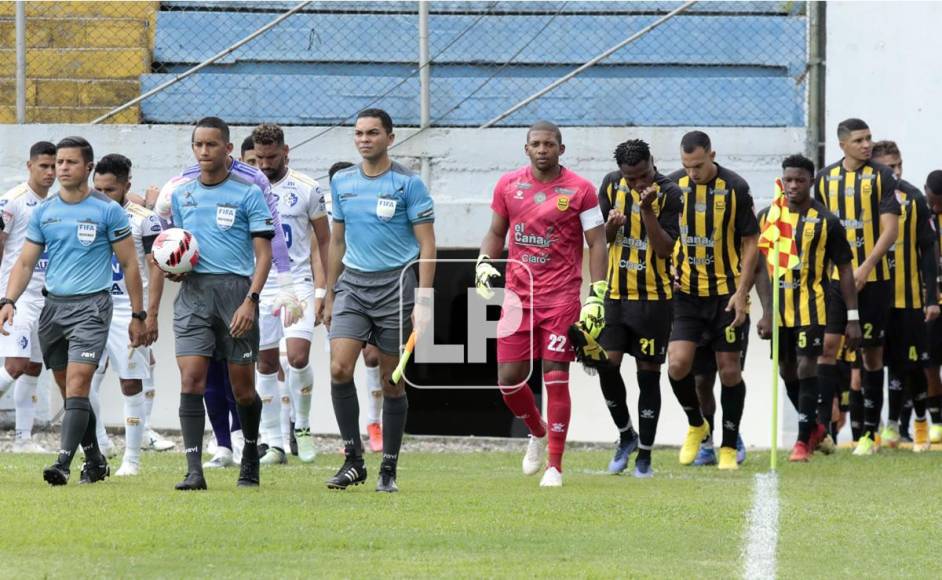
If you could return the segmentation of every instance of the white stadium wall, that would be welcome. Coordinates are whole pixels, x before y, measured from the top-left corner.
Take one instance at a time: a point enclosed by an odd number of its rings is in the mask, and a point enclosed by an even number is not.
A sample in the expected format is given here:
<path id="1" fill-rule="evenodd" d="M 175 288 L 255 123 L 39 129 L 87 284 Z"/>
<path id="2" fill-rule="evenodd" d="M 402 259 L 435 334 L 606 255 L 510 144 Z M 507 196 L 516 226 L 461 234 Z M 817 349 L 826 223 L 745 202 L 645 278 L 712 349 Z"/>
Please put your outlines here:
<path id="1" fill-rule="evenodd" d="M 826 140 L 827 160 L 831 162 L 840 158 L 841 153 L 837 143 L 836 125 L 847 117 L 860 117 L 868 123 L 876 140 L 889 139 L 897 142 L 905 159 L 903 177 L 921 189 L 929 172 L 942 168 L 939 141 L 942 100 L 938 96 L 942 83 L 942 69 L 939 65 L 939 56 L 942 52 L 942 40 L 937 31 L 942 18 L 942 2 L 829 2 L 827 7 Z"/>
<path id="2" fill-rule="evenodd" d="M 526 163 L 523 148 L 525 129 L 436 129 L 403 145 L 394 155 L 417 169 L 420 154 L 431 157 L 431 190 L 437 204 L 437 236 L 440 247 L 476 248 L 490 220 L 489 202 L 492 188 L 500 174 Z M 193 161 L 189 146 L 190 128 L 181 126 L 147 126 L 1 125 L 0 142 L 6 144 L 0 160 L 6 188 L 25 178 L 24 158 L 29 145 L 40 139 L 56 140 L 71 134 L 82 134 L 92 143 L 97 156 L 119 151 L 132 159 L 134 191 L 141 191 L 150 184 L 160 184 Z M 711 127 L 710 132 L 719 162 L 742 174 L 751 183 L 758 206 L 768 201 L 783 156 L 803 150 L 805 137 L 803 128 L 744 129 Z M 617 143 L 629 138 L 643 138 L 651 144 L 658 166 L 664 174 L 680 167 L 678 143 L 686 128 L 565 128 L 563 134 L 567 149 L 562 162 L 596 183 L 613 168 L 612 153 Z M 749 445 L 769 446 L 770 372 L 767 344 L 752 334 L 745 376 L 748 389 L 742 432 Z M 157 345 L 157 400 L 153 421 L 156 428 L 177 429 L 178 375 L 173 359 L 172 304 L 175 284 L 167 284 L 161 312 L 161 338 Z M 612 441 L 616 437 L 595 377 L 588 377 L 575 366 L 572 373 L 573 420 L 570 432 L 571 440 Z M 357 159 L 349 128 L 340 128 L 291 153 L 291 166 L 314 176 L 322 176 L 334 161 Z M 336 431 L 330 399 L 323 331 L 315 338 L 312 361 L 316 376 L 313 424 L 315 431 L 329 433 Z M 658 443 L 680 444 L 685 431 L 685 420 L 666 379 L 666 366 L 662 376 L 662 412 Z M 103 390 L 104 419 L 109 426 L 122 424 L 122 403 L 114 373 L 110 373 Z M 315 127 L 286 129 L 287 143 L 296 143 L 320 130 Z M 632 415 L 636 415 L 636 386 L 632 362 L 624 367 L 632 399 Z M 236 149 L 250 129 L 234 127 L 233 138 Z M 359 366 L 356 382 L 364 390 L 365 378 Z M 401 140 L 415 130 L 403 129 L 397 133 Z M 758 315 L 758 299 L 753 298 L 753 314 Z M 53 405 L 58 407 L 58 396 L 52 396 Z"/>

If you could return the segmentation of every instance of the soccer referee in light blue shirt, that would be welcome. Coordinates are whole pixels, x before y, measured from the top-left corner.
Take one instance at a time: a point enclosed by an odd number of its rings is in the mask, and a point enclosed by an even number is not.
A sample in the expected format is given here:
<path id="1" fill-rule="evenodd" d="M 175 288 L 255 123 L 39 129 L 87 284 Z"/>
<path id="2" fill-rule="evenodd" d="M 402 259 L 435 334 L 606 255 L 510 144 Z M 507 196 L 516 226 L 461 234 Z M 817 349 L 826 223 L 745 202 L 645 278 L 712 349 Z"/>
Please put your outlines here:
<path id="1" fill-rule="evenodd" d="M 92 484 L 109 476 L 108 462 L 98 448 L 95 431 L 96 419 L 88 399 L 91 381 L 107 341 L 112 313 L 112 253 L 117 256 L 125 274 L 133 317 L 129 329 L 129 345 L 135 348 L 144 344 L 144 319 L 142 282 L 130 225 L 123 208 L 103 194 L 88 187 L 88 178 L 94 167 L 92 146 L 82 137 L 69 137 L 59 142 L 56 148 L 56 175 L 62 189 L 33 211 L 22 252 L 12 271 L 6 295 L 0 301 L 0 332 L 6 333 L 5 326 L 15 318 L 15 303 L 27 286 L 36 263 L 45 249 L 48 254 L 45 304 L 40 315 L 38 333 L 46 367 L 52 370 L 64 398 L 65 411 L 58 460 L 43 472 L 45 481 L 52 485 L 65 485 L 68 481 L 72 459 L 80 442 L 86 455 L 80 482 Z"/>
<path id="2" fill-rule="evenodd" d="M 369 342 L 379 348 L 383 390 L 383 456 L 376 491 L 398 492 L 396 477 L 397 462 L 405 427 L 408 405 L 404 384 L 390 384 L 390 376 L 398 362 L 400 345 L 410 333 L 416 285 L 431 290 L 435 267 L 434 205 L 426 186 L 417 175 L 389 158 L 388 149 L 395 139 L 392 120 L 384 110 L 367 109 L 359 113 L 355 126 L 355 143 L 363 159 L 361 164 L 336 173 L 331 183 L 334 226 L 329 251 L 325 322 L 329 327 L 331 351 L 331 396 L 341 436 L 344 442 L 346 460 L 338 472 L 326 483 L 330 489 L 343 489 L 363 482 L 367 478 L 359 432 L 359 408 L 352 374 L 362 347 Z M 410 263 L 420 257 L 418 282 Z M 420 333 L 424 316 L 417 313 Z"/>
<path id="3" fill-rule="evenodd" d="M 229 376 L 245 440 L 238 484 L 241 488 L 259 486 L 259 460 L 257 443 L 262 403 L 256 391 L 254 366 L 259 350 L 258 308 L 259 296 L 272 264 L 273 216 L 258 185 L 228 170 L 227 163 L 232 147 L 228 125 L 217 117 L 206 117 L 197 123 L 192 136 L 192 148 L 200 167 L 199 177 L 179 184 L 171 193 L 171 208 L 174 225 L 189 231 L 199 241 L 200 257 L 197 266 L 182 278 L 182 286 L 174 304 L 174 326 L 176 356 L 181 375 L 180 417 L 188 470 L 184 480 L 175 487 L 179 490 L 206 490 L 202 464 L 202 443 L 205 426 L 203 398 L 210 361 L 214 358 L 227 359 Z M 178 282 L 179 277 L 167 276 Z"/>

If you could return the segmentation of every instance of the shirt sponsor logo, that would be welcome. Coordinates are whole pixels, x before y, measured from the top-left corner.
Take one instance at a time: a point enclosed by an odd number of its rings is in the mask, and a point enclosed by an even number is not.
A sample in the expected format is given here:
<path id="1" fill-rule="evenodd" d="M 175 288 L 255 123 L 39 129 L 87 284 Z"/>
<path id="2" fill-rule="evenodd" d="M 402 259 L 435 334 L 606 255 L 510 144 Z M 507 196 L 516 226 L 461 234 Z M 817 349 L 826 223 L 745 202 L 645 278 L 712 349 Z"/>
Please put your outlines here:
<path id="1" fill-rule="evenodd" d="M 532 188 L 532 183 L 528 182 L 517 182 L 516 187 L 519 190 L 528 190 Z"/>
<path id="2" fill-rule="evenodd" d="M 90 246 L 95 241 L 97 234 L 97 224 L 89 221 L 81 221 L 77 223 L 77 229 L 76 231 L 78 240 L 82 246 Z"/>
<path id="3" fill-rule="evenodd" d="M 712 193 L 716 196 L 725 196 L 729 193 L 727 189 L 714 189 Z"/>
<path id="4" fill-rule="evenodd" d="M 688 246 L 712 248 L 715 247 L 715 241 L 713 238 L 700 236 L 689 236 L 683 235 L 683 244 Z"/>
<path id="5" fill-rule="evenodd" d="M 514 243 L 521 245 L 535 247 L 546 248 L 550 247 L 553 241 L 552 237 L 554 229 L 552 226 L 547 229 L 545 235 L 529 234 L 525 233 L 525 224 L 519 223 L 514 226 Z"/>
<path id="6" fill-rule="evenodd" d="M 707 208 L 706 204 L 704 203 L 695 203 L 694 208 L 697 213 L 705 213 Z"/>
<path id="7" fill-rule="evenodd" d="M 554 188 L 554 192 L 560 195 L 570 196 L 576 193 L 576 191 L 572 189 L 560 187 L 558 186 Z"/>
<path id="8" fill-rule="evenodd" d="M 634 262 L 622 259 L 619 264 L 619 266 L 622 269 L 628 271 L 643 271 L 646 267 L 645 263 Z"/>
<path id="9" fill-rule="evenodd" d="M 643 239 L 629 238 L 625 237 L 622 241 L 622 246 L 628 248 L 639 250 L 647 250 L 648 246 L 648 241 Z"/>
<path id="10" fill-rule="evenodd" d="M 229 229 L 234 225 L 236 216 L 236 208 L 234 207 L 222 205 L 217 205 L 216 221 L 217 227 L 224 231 Z"/>
<path id="11" fill-rule="evenodd" d="M 863 229 L 867 223 L 865 221 L 857 220 L 845 219 L 841 219 L 841 223 L 846 229 L 850 230 Z"/>
<path id="12" fill-rule="evenodd" d="M 562 212 L 566 211 L 570 205 L 570 200 L 568 196 L 560 196 L 557 200 L 557 209 Z"/>
<path id="13" fill-rule="evenodd" d="M 844 193 L 845 197 L 852 197 L 856 195 L 856 191 L 854 187 L 846 187 Z"/>
<path id="14" fill-rule="evenodd" d="M 537 193 L 534 197 L 534 203 L 539 204 L 545 202 L 547 197 L 545 192 L 542 192 L 542 191 Z"/>

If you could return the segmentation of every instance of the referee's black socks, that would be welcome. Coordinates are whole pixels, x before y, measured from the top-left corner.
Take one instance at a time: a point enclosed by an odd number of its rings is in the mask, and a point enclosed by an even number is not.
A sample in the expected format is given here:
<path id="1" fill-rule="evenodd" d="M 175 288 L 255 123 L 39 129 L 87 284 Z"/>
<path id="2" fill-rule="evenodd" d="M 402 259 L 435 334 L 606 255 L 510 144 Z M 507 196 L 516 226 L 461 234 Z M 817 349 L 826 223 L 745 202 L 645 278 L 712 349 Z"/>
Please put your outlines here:
<path id="1" fill-rule="evenodd" d="M 205 414 L 202 395 L 181 393 L 179 415 L 184 446 L 187 463 L 188 474 L 202 474 L 202 447 L 205 425 Z"/>
<path id="2" fill-rule="evenodd" d="M 383 458 L 381 467 L 395 472 L 406 424 L 408 408 L 408 399 L 404 392 L 401 397 L 391 398 L 384 395 L 382 416 L 383 434 Z"/>
<path id="3" fill-rule="evenodd" d="M 342 383 L 331 381 L 331 398 L 340 434 L 343 441 L 347 458 L 362 461 L 362 443 L 359 430 L 359 404 L 355 384 L 352 380 Z M 385 444 L 385 433 L 389 426 L 384 424 L 384 446 Z"/>
<path id="4" fill-rule="evenodd" d="M 68 470 L 79 445 L 85 438 L 92 410 L 88 397 L 67 397 L 64 402 L 64 414 L 60 437 L 60 449 L 56 463 L 61 467 Z M 94 437 L 94 426 L 92 432 Z"/>
<path id="5" fill-rule="evenodd" d="M 261 399 L 257 393 L 249 405 L 237 405 L 237 412 L 242 428 L 244 442 L 243 457 L 247 457 L 251 459 L 258 457 L 258 444 L 259 432 L 262 410 L 263 405 Z"/>

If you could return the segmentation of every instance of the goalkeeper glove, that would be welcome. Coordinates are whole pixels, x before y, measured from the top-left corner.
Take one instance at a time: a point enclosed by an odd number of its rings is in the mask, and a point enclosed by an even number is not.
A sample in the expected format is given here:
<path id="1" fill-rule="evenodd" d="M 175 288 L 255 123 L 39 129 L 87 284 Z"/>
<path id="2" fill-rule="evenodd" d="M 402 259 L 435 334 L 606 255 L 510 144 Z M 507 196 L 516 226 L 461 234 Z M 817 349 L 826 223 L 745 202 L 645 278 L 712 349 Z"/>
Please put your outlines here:
<path id="1" fill-rule="evenodd" d="M 302 318 L 304 311 L 304 306 L 295 293 L 293 279 L 290 273 L 279 273 L 277 276 L 277 283 L 279 287 L 279 292 L 274 300 L 272 311 L 273 315 L 281 317 L 283 323 L 285 327 L 291 326 L 296 323 Z"/>
<path id="2" fill-rule="evenodd" d="M 593 339 L 597 339 L 605 325 L 605 320 L 604 299 L 608 289 L 608 283 L 605 281 L 596 281 L 591 285 L 589 294 L 580 312 L 580 322 L 588 333 Z"/>
<path id="3" fill-rule="evenodd" d="M 490 281 L 491 278 L 500 277 L 499 271 L 490 264 L 490 258 L 483 254 L 478 257 L 476 265 L 476 272 L 475 279 L 476 291 L 478 295 L 485 299 L 491 299 L 494 295 Z"/>

